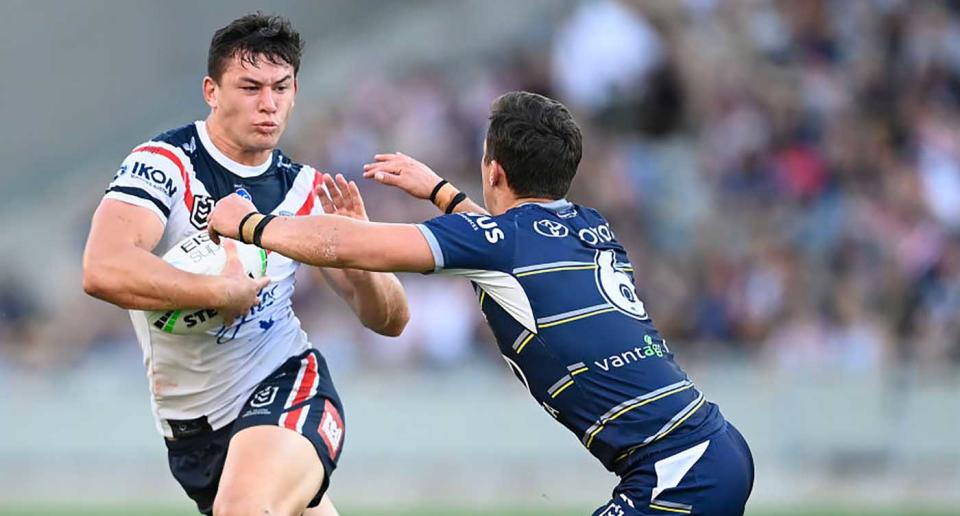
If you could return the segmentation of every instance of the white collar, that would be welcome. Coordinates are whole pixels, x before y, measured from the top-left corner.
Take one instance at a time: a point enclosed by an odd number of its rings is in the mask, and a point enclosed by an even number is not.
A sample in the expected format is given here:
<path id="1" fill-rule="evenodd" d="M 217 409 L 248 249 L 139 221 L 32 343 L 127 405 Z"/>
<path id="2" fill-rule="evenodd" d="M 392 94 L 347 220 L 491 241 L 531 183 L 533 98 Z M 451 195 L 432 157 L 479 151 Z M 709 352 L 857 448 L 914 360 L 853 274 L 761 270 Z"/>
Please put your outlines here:
<path id="1" fill-rule="evenodd" d="M 538 202 L 530 201 L 522 203 L 514 207 L 514 208 L 526 205 L 537 205 L 549 209 L 554 210 L 558 210 L 572 205 L 572 203 L 565 198 L 561 198 L 553 201 L 543 202 Z"/>
<path id="2" fill-rule="evenodd" d="M 239 163 L 226 156 L 215 145 L 210 138 L 204 121 L 196 121 L 195 124 L 201 143 L 213 159 L 233 173 L 241 177 L 248 178 L 258 176 L 262 174 L 271 166 L 273 159 L 273 152 L 263 164 L 251 166 Z"/>

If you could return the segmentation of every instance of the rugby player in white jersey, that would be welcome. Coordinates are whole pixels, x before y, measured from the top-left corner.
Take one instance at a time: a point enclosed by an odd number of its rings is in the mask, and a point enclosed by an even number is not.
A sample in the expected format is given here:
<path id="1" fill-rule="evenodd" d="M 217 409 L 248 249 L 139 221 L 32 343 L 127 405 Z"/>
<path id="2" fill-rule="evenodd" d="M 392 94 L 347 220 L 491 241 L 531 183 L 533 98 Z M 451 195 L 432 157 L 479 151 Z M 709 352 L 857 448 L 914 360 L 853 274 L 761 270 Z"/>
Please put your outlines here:
<path id="1" fill-rule="evenodd" d="M 200 276 L 175 269 L 158 257 L 184 237 L 206 229 L 209 212 L 218 200 L 235 192 L 252 201 L 261 211 L 285 215 L 309 215 L 323 212 L 314 192 L 324 177 L 311 167 L 295 163 L 275 149 L 294 105 L 302 43 L 287 19 L 256 13 L 237 19 L 214 34 L 208 57 L 208 74 L 203 81 L 203 95 L 211 110 L 206 119 L 171 130 L 135 148 L 122 164 L 95 213 L 84 256 L 83 282 L 86 293 L 129 310 L 144 355 L 157 425 L 165 439 L 171 472 L 203 513 L 221 515 L 260 514 L 336 515 L 336 510 L 324 494 L 342 449 L 344 434 L 343 410 L 322 356 L 312 348 L 290 306 L 295 273 L 299 263 L 274 253 L 268 256 L 265 279 L 248 279 L 228 242 L 229 263 L 220 276 Z M 321 269 L 328 282 L 368 328 L 385 335 L 398 336 L 409 318 L 404 291 L 394 275 L 353 270 Z M 226 319 L 222 328 L 198 335 L 176 335 L 149 324 L 143 311 L 174 309 L 216 310 Z M 347 217 L 366 219 L 363 208 L 326 200 L 325 209 Z M 357 188 L 338 176 L 339 189 Z"/>

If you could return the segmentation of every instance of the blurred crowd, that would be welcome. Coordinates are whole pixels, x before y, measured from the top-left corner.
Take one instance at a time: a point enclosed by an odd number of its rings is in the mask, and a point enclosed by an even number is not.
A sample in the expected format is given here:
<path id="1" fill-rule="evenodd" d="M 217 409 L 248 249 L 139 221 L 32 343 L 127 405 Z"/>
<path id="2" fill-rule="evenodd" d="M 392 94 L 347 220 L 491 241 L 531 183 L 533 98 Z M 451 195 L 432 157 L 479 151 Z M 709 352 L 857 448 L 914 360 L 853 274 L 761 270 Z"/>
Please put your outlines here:
<path id="1" fill-rule="evenodd" d="M 815 368 L 857 373 L 910 362 L 934 371 L 960 362 L 960 2 L 889 0 L 720 1 L 696 0 L 652 2 L 601 0 L 576 4 L 564 18 L 530 29 L 534 41 L 477 60 L 424 63 L 376 75 L 360 74 L 336 103 L 297 107 L 306 126 L 287 139 L 286 150 L 297 159 L 358 180 L 372 220 L 420 221 L 436 215 L 432 206 L 361 178 L 361 168 L 376 152 L 400 150 L 421 160 L 479 200 L 479 164 L 490 101 L 507 90 L 524 89 L 554 97 L 569 105 L 584 131 L 584 157 L 569 199 L 599 208 L 631 255 L 640 292 L 659 329 L 687 360 L 757 360 L 788 371 Z M 438 367 L 499 360 L 469 287 L 462 280 L 402 275 L 414 316 L 404 336 L 387 340 L 362 329 L 317 275 L 302 274 L 295 306 L 311 337 L 341 368 Z M 40 310 L 30 305 L 12 306 L 0 285 L 0 340 L 6 341 Z M 103 332 L 109 341 L 134 341 L 125 317 L 113 317 Z"/>

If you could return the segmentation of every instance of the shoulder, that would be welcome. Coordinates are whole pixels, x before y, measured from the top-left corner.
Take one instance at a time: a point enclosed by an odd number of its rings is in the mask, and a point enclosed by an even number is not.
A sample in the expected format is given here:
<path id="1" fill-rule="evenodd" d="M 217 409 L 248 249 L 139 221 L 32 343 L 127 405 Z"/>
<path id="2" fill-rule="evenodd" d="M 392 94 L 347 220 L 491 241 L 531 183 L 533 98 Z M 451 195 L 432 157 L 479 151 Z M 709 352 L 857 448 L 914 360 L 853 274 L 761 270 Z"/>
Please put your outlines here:
<path id="1" fill-rule="evenodd" d="M 279 149 L 274 149 L 274 163 L 279 173 L 287 177 L 288 179 L 293 180 L 299 176 L 304 175 L 309 176 L 312 178 L 317 174 L 316 170 L 309 166 L 295 161 Z"/>
<path id="2" fill-rule="evenodd" d="M 193 159 L 198 149 L 197 134 L 194 124 L 188 124 L 183 126 L 163 132 L 153 138 L 134 147 L 127 156 L 125 163 L 132 165 L 137 162 L 146 164 L 157 169 L 167 171 L 179 176 L 184 175 L 187 167 L 191 166 Z"/>
<path id="3" fill-rule="evenodd" d="M 162 143 L 173 146 L 182 147 L 185 152 L 192 153 L 196 150 L 198 134 L 194 123 L 190 123 L 182 126 L 165 131 L 152 138 L 150 142 L 158 143 Z"/>

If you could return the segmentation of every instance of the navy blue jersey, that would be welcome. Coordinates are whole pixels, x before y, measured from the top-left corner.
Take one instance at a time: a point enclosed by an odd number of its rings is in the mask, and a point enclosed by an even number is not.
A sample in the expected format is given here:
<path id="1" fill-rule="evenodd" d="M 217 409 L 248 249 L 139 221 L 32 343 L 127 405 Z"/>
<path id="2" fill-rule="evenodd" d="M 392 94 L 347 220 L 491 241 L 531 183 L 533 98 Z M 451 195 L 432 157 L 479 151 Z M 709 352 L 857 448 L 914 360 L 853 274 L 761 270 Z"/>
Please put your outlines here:
<path id="1" fill-rule="evenodd" d="M 649 454 L 690 444 L 721 429 L 724 421 L 716 406 L 708 401 L 675 362 L 670 348 L 655 328 L 635 289 L 632 265 L 606 220 L 595 210 L 561 200 L 547 204 L 527 203 L 498 216 L 455 214 L 438 217 L 418 226 L 431 246 L 437 270 L 471 279 L 479 296 L 480 307 L 492 329 L 505 360 L 543 408 L 578 437 L 584 446 L 611 471 L 617 471 L 623 459 L 637 452 Z"/>

